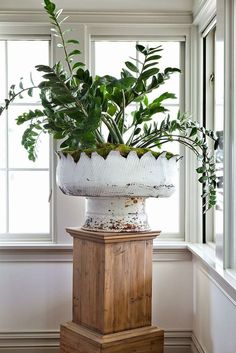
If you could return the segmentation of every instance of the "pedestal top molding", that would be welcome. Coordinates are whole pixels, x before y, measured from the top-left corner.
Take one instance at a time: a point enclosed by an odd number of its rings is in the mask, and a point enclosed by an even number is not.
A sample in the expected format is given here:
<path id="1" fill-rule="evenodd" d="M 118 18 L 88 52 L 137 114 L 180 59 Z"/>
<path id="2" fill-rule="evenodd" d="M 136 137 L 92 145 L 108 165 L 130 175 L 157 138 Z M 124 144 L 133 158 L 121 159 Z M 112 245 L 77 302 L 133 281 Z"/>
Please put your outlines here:
<path id="1" fill-rule="evenodd" d="M 124 242 L 133 241 L 148 240 L 152 240 L 158 236 L 160 235 L 161 231 L 133 232 L 123 232 L 118 233 L 110 232 L 99 232 L 87 231 L 80 228 L 67 228 L 66 230 L 69 234 L 75 238 L 78 238 L 95 242 L 104 243 L 113 243 Z"/>

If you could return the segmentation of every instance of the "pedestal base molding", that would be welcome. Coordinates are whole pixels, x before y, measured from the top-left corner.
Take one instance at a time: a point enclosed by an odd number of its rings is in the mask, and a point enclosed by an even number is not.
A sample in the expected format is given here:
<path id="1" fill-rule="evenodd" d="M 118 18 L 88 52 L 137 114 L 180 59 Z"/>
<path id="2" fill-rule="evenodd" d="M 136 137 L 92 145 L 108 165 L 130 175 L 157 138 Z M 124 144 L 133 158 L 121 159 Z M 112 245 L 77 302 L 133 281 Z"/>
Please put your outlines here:
<path id="1" fill-rule="evenodd" d="M 110 334 L 103 335 L 93 331 L 89 330 L 84 327 L 72 322 L 69 322 L 61 326 L 60 353 L 135 353 L 163 353 L 164 331 L 154 326 L 143 327 Z"/>

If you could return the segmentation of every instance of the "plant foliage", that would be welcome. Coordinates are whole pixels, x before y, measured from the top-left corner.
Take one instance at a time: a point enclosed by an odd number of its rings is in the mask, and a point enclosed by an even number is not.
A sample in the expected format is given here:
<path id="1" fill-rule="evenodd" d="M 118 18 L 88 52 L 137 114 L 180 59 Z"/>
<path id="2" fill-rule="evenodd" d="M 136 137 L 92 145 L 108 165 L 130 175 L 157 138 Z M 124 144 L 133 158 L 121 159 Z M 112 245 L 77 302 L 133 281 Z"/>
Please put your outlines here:
<path id="1" fill-rule="evenodd" d="M 210 208 L 216 204 L 216 193 L 215 189 L 216 181 L 214 157 L 210 154 L 207 139 L 216 139 L 214 133 L 204 128 L 184 114 L 178 114 L 175 120 L 166 115 L 159 119 L 157 114 L 168 112 L 163 103 L 168 99 L 176 99 L 174 94 L 166 92 L 149 101 L 148 94 L 162 86 L 172 75 L 180 70 L 169 66 L 162 71 L 158 67 L 162 46 L 150 48 L 138 44 L 135 49 L 140 53 L 142 60 L 132 59 L 126 62 L 119 79 L 109 75 L 92 77 L 89 71 L 85 68 L 83 63 L 75 59 L 81 54 L 78 41 L 67 37 L 67 30 L 62 31 L 62 24 L 66 19 L 51 0 L 44 0 L 44 7 L 53 26 L 52 32 L 59 40 L 58 46 L 64 53 L 66 68 L 59 62 L 53 66 L 37 65 L 36 70 L 42 73 L 42 80 L 37 86 L 32 82 L 32 86 L 24 87 L 22 78 L 18 86 L 12 85 L 4 106 L 0 107 L 0 114 L 18 97 L 22 98 L 25 93 L 32 97 L 34 91 L 38 89 L 42 108 L 26 112 L 16 118 L 18 126 L 27 122 L 27 127 L 22 138 L 22 143 L 28 152 L 29 159 L 34 161 L 37 156 L 37 143 L 41 133 L 50 133 L 54 139 L 61 141 L 60 149 L 71 150 L 94 148 L 99 145 L 108 143 L 116 145 L 124 144 L 133 148 L 160 148 L 168 142 L 176 141 L 189 148 L 194 152 L 200 161 L 200 165 L 197 169 L 199 176 L 199 182 L 203 183 L 204 189 L 203 196 L 207 201 L 205 208 Z M 136 104 L 136 108 L 129 117 L 126 112 L 128 106 Z M 104 125 L 109 131 L 107 139 L 103 136 Z"/>

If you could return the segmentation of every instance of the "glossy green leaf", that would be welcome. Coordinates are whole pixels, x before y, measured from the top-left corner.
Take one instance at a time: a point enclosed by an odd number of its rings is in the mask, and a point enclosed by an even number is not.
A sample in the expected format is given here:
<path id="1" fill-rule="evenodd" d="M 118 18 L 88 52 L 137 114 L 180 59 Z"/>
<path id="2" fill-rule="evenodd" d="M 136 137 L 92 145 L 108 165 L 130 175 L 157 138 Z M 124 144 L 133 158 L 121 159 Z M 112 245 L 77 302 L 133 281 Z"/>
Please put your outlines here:
<path id="1" fill-rule="evenodd" d="M 125 64 L 127 67 L 129 69 L 134 72 L 139 73 L 139 69 L 132 63 L 128 61 L 126 61 Z"/>

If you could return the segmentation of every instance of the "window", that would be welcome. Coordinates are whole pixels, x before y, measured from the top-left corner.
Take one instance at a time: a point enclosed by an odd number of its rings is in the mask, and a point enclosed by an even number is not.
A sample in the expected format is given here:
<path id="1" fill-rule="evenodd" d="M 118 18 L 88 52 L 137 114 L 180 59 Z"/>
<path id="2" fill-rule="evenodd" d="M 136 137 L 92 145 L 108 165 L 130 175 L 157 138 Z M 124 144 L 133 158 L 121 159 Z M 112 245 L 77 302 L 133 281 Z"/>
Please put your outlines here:
<path id="1" fill-rule="evenodd" d="M 162 69 L 169 66 L 174 67 L 183 68 L 183 60 L 184 42 L 175 39 L 165 40 L 158 40 L 154 41 L 144 40 L 139 41 L 115 37 L 109 38 L 96 36 L 92 36 L 92 61 L 91 59 L 93 73 L 100 75 L 109 74 L 118 78 L 125 61 L 130 60 L 129 57 L 141 59 L 134 46 L 138 43 L 143 45 L 153 47 L 161 44 L 164 50 L 161 52 L 162 58 L 160 61 L 160 68 Z M 177 189 L 174 195 L 170 198 L 157 199 L 151 198 L 147 200 L 147 210 L 149 217 L 149 222 L 152 229 L 161 229 L 163 239 L 170 238 L 183 238 L 184 232 L 183 228 L 184 204 L 184 198 L 179 196 L 183 194 L 184 183 L 183 164 L 179 171 Z M 179 89 L 183 86 L 184 74 L 179 75 L 177 74 L 171 77 L 170 81 L 160 88 L 158 94 L 168 91 L 176 94 L 177 100 L 167 100 L 165 104 L 167 107 L 171 116 L 176 117 L 178 110 L 183 107 L 183 89 Z M 183 148 L 178 144 L 170 144 L 164 149 L 183 155 Z M 127 107 L 126 113 L 130 114 L 134 106 Z M 150 100 L 154 99 L 155 92 L 148 95 Z"/>
<path id="2" fill-rule="evenodd" d="M 0 119 L 0 206 L 0 240 L 8 242 L 13 241 L 37 241 L 41 240 L 45 241 L 51 239 L 51 207 L 49 201 L 49 197 L 51 188 L 50 177 L 50 146 L 49 139 L 46 135 L 41 137 L 38 153 L 38 159 L 35 163 L 28 160 L 26 152 L 21 144 L 21 137 L 25 127 L 16 126 L 15 119 L 18 115 L 30 109 L 36 109 L 38 106 L 38 96 L 31 97 L 25 93 L 23 99 L 17 98 Z M 10 85 L 19 82 L 21 77 L 24 77 L 23 83 L 25 88 L 31 86 L 30 73 L 36 64 L 49 64 L 49 42 L 48 38 L 28 38 L 24 36 L 22 39 L 18 38 L 0 39 L 0 76 L 1 84 L 0 99 L 1 104 L 7 96 Z M 34 73 L 33 80 L 36 84 L 39 78 Z"/>
<path id="3" fill-rule="evenodd" d="M 215 242 L 217 238 L 222 241 L 223 233 L 223 156 L 224 152 L 223 147 L 223 136 L 224 114 L 223 96 L 224 82 L 222 65 L 223 65 L 222 59 L 223 47 L 219 47 L 219 42 L 216 47 L 216 29 L 215 22 L 213 22 L 204 35 L 203 40 L 203 76 L 204 74 L 203 83 L 203 116 L 204 124 L 207 129 L 212 129 L 217 132 L 218 142 L 214 147 L 212 144 L 212 150 L 215 146 L 215 152 L 217 176 L 217 204 L 215 209 L 203 215 L 203 242 Z"/>

